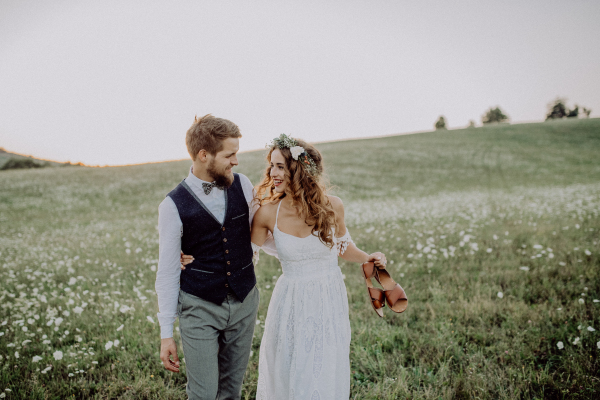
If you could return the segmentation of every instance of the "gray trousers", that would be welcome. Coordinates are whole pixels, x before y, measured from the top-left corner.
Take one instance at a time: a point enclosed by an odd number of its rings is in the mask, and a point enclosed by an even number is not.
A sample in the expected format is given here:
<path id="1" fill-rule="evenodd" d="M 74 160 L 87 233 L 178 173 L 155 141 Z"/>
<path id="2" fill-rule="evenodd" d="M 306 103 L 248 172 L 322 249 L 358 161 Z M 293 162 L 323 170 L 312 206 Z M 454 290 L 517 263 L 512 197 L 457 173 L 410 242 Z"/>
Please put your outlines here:
<path id="1" fill-rule="evenodd" d="M 178 304 L 180 329 L 188 381 L 186 389 L 189 400 L 240 400 L 244 375 L 249 359 L 259 301 L 259 292 L 255 286 L 242 303 L 231 291 L 222 304 L 218 305 L 184 292 L 180 290 Z"/>

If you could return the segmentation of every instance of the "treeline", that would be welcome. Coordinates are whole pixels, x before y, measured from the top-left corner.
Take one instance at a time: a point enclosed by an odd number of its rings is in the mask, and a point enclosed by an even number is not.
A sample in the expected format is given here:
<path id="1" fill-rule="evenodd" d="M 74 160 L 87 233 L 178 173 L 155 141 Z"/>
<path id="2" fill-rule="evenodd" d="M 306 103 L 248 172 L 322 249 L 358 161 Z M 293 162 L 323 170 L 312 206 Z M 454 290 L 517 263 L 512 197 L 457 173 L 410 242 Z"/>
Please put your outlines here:
<path id="1" fill-rule="evenodd" d="M 570 109 L 567 106 L 567 100 L 564 98 L 558 98 L 549 104 L 545 120 L 552 120 L 566 118 L 577 118 L 581 117 L 585 118 L 589 118 L 592 110 L 585 107 L 579 107 L 579 105 L 575 104 L 574 108 Z M 494 108 L 490 107 L 481 117 L 481 121 L 483 125 L 498 123 L 507 123 L 510 119 L 499 106 Z M 447 122 L 445 116 L 440 116 L 434 125 L 436 130 L 443 129 L 447 129 Z M 468 127 L 475 127 L 475 121 L 470 119 Z"/>
<path id="2" fill-rule="evenodd" d="M 50 167 L 56 167 L 79 166 L 83 166 L 82 162 L 74 164 L 70 162 L 60 163 L 51 162 L 33 159 L 34 158 L 18 157 L 11 156 L 4 164 L 0 165 L 0 171 L 6 170 L 21 169 L 32 169 Z M 0 149 L 0 154 L 5 153 L 3 154 L 9 153 L 1 147 Z M 0 162 L 3 160 L 0 158 Z"/>

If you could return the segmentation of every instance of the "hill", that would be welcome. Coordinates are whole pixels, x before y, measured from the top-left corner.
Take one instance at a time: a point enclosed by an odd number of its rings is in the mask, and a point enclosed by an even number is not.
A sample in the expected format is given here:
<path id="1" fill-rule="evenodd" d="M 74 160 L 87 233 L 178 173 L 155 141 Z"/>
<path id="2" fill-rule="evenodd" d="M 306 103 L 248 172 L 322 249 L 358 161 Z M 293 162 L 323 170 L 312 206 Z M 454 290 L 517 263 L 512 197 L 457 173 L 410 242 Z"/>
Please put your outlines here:
<path id="1" fill-rule="evenodd" d="M 10 152 L 6 151 L 5 149 L 0 147 L 0 170 L 17 169 L 23 169 L 40 168 L 49 167 L 66 166 L 79 165 L 81 164 L 62 163 L 46 160 L 38 159 L 33 157 Z"/>
<path id="2" fill-rule="evenodd" d="M 346 223 L 356 245 L 367 252 L 382 251 L 387 255 L 390 274 L 404 287 L 410 301 L 404 314 L 393 314 L 387 307 L 382 320 L 372 311 L 358 264 L 339 260 L 347 288 L 352 340 L 350 346 L 352 399 L 599 398 L 600 340 L 600 119 L 486 127 L 320 144 L 331 182 L 344 202 Z M 159 333 L 154 285 L 158 254 L 157 209 L 164 196 L 188 174 L 190 160 L 120 167 L 17 170 L 0 174 L 0 329 L 0 379 L 16 398 L 148 398 L 175 399 L 185 397 L 185 375 L 166 373 L 158 357 Z M 262 254 L 256 270 L 261 299 L 251 357 L 241 397 L 255 399 L 259 349 L 271 294 L 285 268 L 275 258 Z M 264 151 L 240 154 L 238 170 L 256 183 L 265 170 Z M 324 345 L 335 338 L 317 329 L 307 336 L 309 341 L 322 336 Z"/>

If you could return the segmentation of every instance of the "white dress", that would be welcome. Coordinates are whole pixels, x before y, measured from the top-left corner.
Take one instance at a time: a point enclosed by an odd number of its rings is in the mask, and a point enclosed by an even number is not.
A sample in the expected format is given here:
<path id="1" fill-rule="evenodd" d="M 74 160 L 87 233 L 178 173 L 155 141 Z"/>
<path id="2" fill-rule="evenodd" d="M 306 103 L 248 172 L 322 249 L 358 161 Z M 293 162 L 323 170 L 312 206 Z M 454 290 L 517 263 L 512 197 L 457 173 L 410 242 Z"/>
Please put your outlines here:
<path id="1" fill-rule="evenodd" d="M 287 234 L 277 228 L 277 216 L 273 234 L 283 273 L 277 281 L 269 305 L 259 355 L 259 374 L 256 399 L 261 400 L 283 400 L 290 399 L 315 400 L 348 399 L 350 394 L 350 371 L 349 348 L 351 335 L 347 294 L 341 271 L 338 265 L 338 255 L 343 253 L 351 241 L 348 232 L 343 238 L 335 238 L 336 244 L 331 250 L 314 235 L 302 238 Z"/>

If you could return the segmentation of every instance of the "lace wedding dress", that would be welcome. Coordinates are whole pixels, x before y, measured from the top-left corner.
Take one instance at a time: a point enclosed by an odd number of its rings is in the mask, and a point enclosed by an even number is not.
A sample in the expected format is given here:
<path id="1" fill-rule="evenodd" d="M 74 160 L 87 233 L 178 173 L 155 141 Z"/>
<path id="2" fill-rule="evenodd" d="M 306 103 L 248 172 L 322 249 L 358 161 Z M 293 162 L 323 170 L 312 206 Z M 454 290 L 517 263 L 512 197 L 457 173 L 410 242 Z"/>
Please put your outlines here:
<path id="1" fill-rule="evenodd" d="M 337 262 L 338 254 L 343 254 L 351 240 L 348 232 L 341 238 L 335 238 L 335 246 L 331 249 L 321 242 L 318 237 L 312 235 L 302 238 L 287 234 L 277 228 L 277 216 L 273 234 L 283 273 L 277 281 L 269 304 L 259 356 L 259 375 L 256 399 L 261 400 L 285 400 L 290 399 L 315 400 L 348 399 L 350 392 L 350 371 L 349 348 L 351 336 L 347 295 L 342 274 Z"/>

